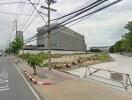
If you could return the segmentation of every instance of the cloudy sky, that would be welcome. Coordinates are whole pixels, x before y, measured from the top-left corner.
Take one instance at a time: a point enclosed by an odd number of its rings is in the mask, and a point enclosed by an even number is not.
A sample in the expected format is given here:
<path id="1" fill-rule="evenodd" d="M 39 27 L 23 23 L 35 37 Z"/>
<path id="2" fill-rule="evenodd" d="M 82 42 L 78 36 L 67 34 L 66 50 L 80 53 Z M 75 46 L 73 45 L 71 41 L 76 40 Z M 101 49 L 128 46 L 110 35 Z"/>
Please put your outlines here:
<path id="1" fill-rule="evenodd" d="M 122 0 L 121 2 L 102 11 L 93 15 L 82 21 L 81 22 L 69 27 L 70 28 L 81 34 L 85 36 L 85 40 L 88 47 L 95 46 L 105 46 L 114 44 L 114 43 L 120 39 L 121 39 L 121 36 L 127 31 L 124 29 L 125 23 L 126 25 L 128 21 L 132 21 L 132 8 L 131 3 L 132 5 L 132 0 Z M 36 34 L 36 28 L 41 26 L 44 25 L 44 22 L 35 11 L 34 13 L 32 14 L 36 16 L 31 17 L 27 23 L 25 22 L 29 19 L 27 18 L 29 17 L 12 15 L 2 13 L 20 13 L 28 15 L 33 11 L 33 7 L 29 4 L 14 4 L 2 5 L 0 4 L 0 48 L 5 48 L 8 46 L 9 40 L 12 40 L 15 36 L 15 31 L 13 31 L 13 27 L 15 18 L 19 19 L 18 20 L 18 30 L 23 31 L 24 29 L 24 39 L 26 39 Z M 50 7 L 57 9 L 57 12 L 52 12 L 52 18 L 56 18 L 73 11 L 83 6 L 84 5 L 88 4 L 94 0 L 55 0 L 58 2 Z M 26 2 L 28 3 L 28 0 L 0 0 L 0 3 L 12 2 Z M 46 5 L 45 0 L 40 0 L 40 4 L 45 5 Z M 45 13 L 47 13 L 46 10 L 43 10 L 39 8 L 39 6 L 36 8 Z M 44 14 L 43 17 L 47 20 L 46 16 Z M 113 0 L 108 0 L 108 2 L 111 2 L 115 0 Z M 31 44 L 35 44 L 35 40 L 34 42 L 30 43 Z M 28 24 L 31 22 L 31 23 L 29 26 Z M 34 0 L 30 0 L 33 2 Z M 36 1 L 37 2 L 39 0 L 36 0 Z M 23 7 L 23 11 L 22 9 Z"/>

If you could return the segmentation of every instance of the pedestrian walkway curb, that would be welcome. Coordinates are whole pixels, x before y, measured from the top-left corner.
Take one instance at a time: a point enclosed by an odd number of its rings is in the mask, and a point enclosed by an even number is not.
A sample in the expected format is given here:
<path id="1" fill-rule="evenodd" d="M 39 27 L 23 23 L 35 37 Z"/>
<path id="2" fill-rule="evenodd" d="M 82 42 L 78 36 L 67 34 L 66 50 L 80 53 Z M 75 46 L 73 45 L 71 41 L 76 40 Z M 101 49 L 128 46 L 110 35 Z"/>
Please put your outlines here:
<path id="1" fill-rule="evenodd" d="M 36 79 L 32 78 L 32 76 L 26 71 L 24 71 L 24 72 L 28 78 L 33 84 L 42 85 L 50 85 L 57 84 L 52 82 L 47 82 L 37 81 Z"/>

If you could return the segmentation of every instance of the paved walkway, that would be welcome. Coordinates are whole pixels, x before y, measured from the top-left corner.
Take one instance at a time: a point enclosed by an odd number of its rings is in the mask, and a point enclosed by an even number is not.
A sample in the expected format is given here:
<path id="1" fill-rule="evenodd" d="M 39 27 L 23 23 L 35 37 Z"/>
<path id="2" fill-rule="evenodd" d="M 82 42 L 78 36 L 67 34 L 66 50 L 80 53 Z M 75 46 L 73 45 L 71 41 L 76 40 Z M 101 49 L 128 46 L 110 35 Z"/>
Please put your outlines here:
<path id="1" fill-rule="evenodd" d="M 54 85 L 46 86 L 35 86 L 35 87 L 41 94 L 42 95 L 44 96 L 45 100 L 132 100 L 132 96 L 129 95 L 124 93 L 119 92 L 113 89 L 95 82 L 96 81 L 84 80 L 66 80 L 68 81 L 64 81 Z"/>
<path id="2" fill-rule="evenodd" d="M 132 100 L 132 96 L 127 94 L 128 93 L 120 92 L 107 86 L 96 82 L 91 80 L 86 80 L 77 78 L 68 74 L 61 72 L 55 70 L 49 71 L 46 69 L 40 68 L 38 71 L 40 74 L 45 76 L 51 79 L 52 80 L 57 82 L 57 84 L 52 85 L 48 85 L 42 86 L 44 85 L 34 85 L 34 87 L 45 99 L 46 100 L 119 100 Z M 24 66 L 23 62 L 22 64 L 21 62 L 20 66 Z M 25 67 L 26 69 L 26 64 L 25 63 Z M 29 67 L 28 69 L 30 71 Z M 30 66 L 27 66 L 28 67 Z"/>
<path id="3" fill-rule="evenodd" d="M 42 68 L 41 71 L 40 69 L 38 73 L 47 77 L 55 82 L 60 82 L 68 80 L 78 79 L 76 77 L 69 75 L 65 73 L 63 73 L 59 71 L 52 69 L 52 71 L 50 71 L 46 68 Z"/>

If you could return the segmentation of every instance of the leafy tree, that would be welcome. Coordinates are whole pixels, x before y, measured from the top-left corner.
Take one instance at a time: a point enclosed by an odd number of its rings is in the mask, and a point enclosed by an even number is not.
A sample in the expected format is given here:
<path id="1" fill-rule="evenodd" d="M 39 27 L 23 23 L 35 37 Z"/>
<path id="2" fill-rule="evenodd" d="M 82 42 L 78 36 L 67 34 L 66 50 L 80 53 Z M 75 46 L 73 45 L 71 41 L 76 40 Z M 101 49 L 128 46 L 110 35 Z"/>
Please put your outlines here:
<path id="1" fill-rule="evenodd" d="M 114 46 L 111 46 L 109 50 L 109 52 L 113 53 L 114 51 Z"/>
<path id="2" fill-rule="evenodd" d="M 22 40 L 21 42 L 20 38 L 15 38 L 15 40 L 10 43 L 10 46 L 7 50 L 6 48 L 6 52 L 15 53 L 13 54 L 18 55 L 22 45 Z"/>
<path id="3" fill-rule="evenodd" d="M 117 42 L 116 42 L 114 46 L 114 52 L 120 52 L 121 50 L 121 42 L 122 44 L 121 40 Z"/>
<path id="4" fill-rule="evenodd" d="M 132 22 L 128 22 L 128 23 L 125 27 L 128 31 L 129 32 L 125 34 L 123 38 L 125 40 L 125 44 L 128 46 L 126 47 L 128 52 L 132 52 Z"/>
<path id="5" fill-rule="evenodd" d="M 91 49 L 90 52 L 101 52 L 101 50 L 99 49 Z"/>
<path id="6" fill-rule="evenodd" d="M 30 54 L 28 58 L 27 59 L 28 63 L 30 66 L 31 67 L 32 67 L 34 71 L 34 75 L 36 75 L 36 67 L 39 66 L 40 67 L 43 62 L 43 58 L 40 56 L 36 54 Z"/>
<path id="7" fill-rule="evenodd" d="M 127 22 L 129 23 L 125 26 L 125 30 L 126 28 L 128 30 L 128 34 L 127 32 L 126 34 L 122 36 L 122 40 L 119 41 L 114 44 L 110 49 L 112 50 L 114 47 L 114 50 L 112 51 L 117 52 L 132 52 L 132 20 L 131 22 Z"/>

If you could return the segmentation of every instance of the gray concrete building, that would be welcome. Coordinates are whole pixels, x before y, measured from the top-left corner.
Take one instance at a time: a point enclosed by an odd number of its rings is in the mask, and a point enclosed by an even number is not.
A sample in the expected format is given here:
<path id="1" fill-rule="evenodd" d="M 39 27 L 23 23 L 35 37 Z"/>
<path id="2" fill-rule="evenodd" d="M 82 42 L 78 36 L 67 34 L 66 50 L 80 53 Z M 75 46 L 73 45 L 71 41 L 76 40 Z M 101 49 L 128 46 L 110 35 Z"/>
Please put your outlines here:
<path id="1" fill-rule="evenodd" d="M 86 46 L 84 38 L 84 36 L 68 28 L 63 26 L 63 27 L 56 29 L 51 31 L 51 49 L 54 50 L 58 50 L 73 51 L 86 51 Z M 44 28 L 40 27 L 42 28 L 38 28 L 37 31 L 38 31 L 37 38 L 37 47 L 38 49 L 42 49 L 47 50 L 48 48 L 48 40 L 47 36 L 48 34 L 43 31 L 47 29 L 47 27 Z"/>
<path id="2" fill-rule="evenodd" d="M 16 37 L 21 39 L 22 42 L 23 40 L 23 32 L 21 31 L 17 31 L 16 36 Z"/>

